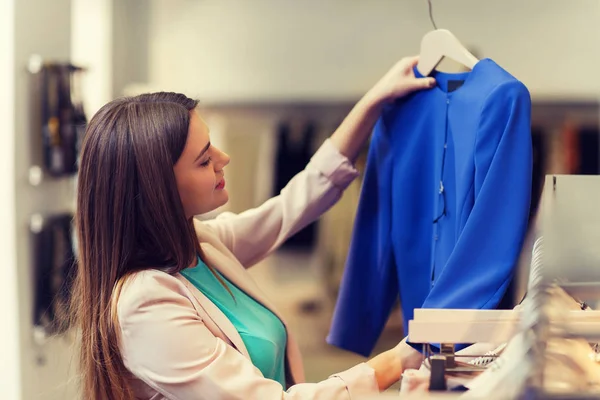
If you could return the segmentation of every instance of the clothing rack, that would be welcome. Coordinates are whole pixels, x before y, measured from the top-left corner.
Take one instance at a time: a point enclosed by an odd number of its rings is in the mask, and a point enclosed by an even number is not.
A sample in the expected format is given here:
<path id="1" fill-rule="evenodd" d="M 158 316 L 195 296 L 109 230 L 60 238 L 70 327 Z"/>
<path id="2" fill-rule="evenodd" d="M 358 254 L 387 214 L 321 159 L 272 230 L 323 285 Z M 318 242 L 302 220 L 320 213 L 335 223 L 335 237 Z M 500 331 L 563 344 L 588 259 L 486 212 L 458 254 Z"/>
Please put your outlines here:
<path id="1" fill-rule="evenodd" d="M 440 343 L 453 345 L 459 343 L 477 343 L 481 342 L 492 343 L 501 343 L 511 339 L 518 327 L 520 313 L 512 310 L 477 310 L 455 309 L 416 309 L 413 320 L 409 321 L 409 341 L 415 343 Z"/>
<path id="2" fill-rule="evenodd" d="M 519 358 L 511 361 L 523 371 L 521 382 L 502 382 L 501 385 L 515 385 L 516 398 L 541 399 L 575 399 L 600 398 L 600 381 L 587 383 L 589 390 L 581 390 L 580 386 L 559 393 L 548 388 L 554 381 L 547 381 L 548 369 L 556 366 L 556 359 L 549 361 L 549 351 L 555 358 L 557 349 L 571 341 L 594 344 L 589 348 L 598 354 L 600 338 L 600 311 L 593 311 L 600 302 L 600 274 L 597 267 L 600 263 L 600 251 L 596 251 L 596 241 L 600 234 L 600 218 L 593 213 L 597 200 L 600 196 L 600 176 L 553 176 L 546 177 L 540 212 L 541 233 L 545 246 L 535 250 L 535 269 L 530 274 L 528 293 L 525 301 L 514 310 L 415 310 L 415 315 L 409 326 L 409 340 L 413 343 L 422 343 L 432 382 L 441 375 L 451 378 L 463 372 L 482 373 L 482 368 L 457 361 L 464 357 L 474 356 L 467 351 L 454 352 L 455 343 L 509 343 L 518 340 L 517 351 L 510 354 Z M 574 383 L 570 378 L 555 377 L 561 384 L 571 387 Z M 431 343 L 440 343 L 440 351 L 435 355 L 431 350 Z M 590 362 L 586 353 L 583 361 Z M 596 365 L 587 371 L 596 371 Z"/>
<path id="3" fill-rule="evenodd" d="M 596 305 L 600 300 L 600 275 L 597 268 L 600 262 L 600 257 L 596 254 L 594 240 L 600 233 L 599 219 L 587 213 L 594 210 L 600 192 L 600 176 L 547 176 L 541 205 L 542 215 L 542 232 L 548 244 L 541 276 L 538 283 L 532 287 L 531 294 L 533 305 L 524 317 L 530 322 L 530 349 L 527 361 L 530 366 L 524 393 L 529 393 L 535 398 L 545 399 L 568 398 L 573 399 L 596 398 L 600 397 L 600 392 L 593 393 L 577 390 L 557 394 L 546 390 L 545 371 L 549 365 L 545 355 L 545 350 L 550 340 L 558 338 L 569 339 L 583 339 L 592 343 L 600 342 L 600 319 L 596 311 L 589 315 L 590 321 L 578 321 L 572 318 L 561 303 L 556 301 L 552 293 L 553 288 L 559 287 L 587 307 L 587 304 Z M 552 317 L 559 315 L 558 320 Z"/>
<path id="4" fill-rule="evenodd" d="M 582 125 L 591 126 L 598 126 L 600 122 L 600 101 L 596 100 L 583 101 L 547 100 L 535 100 L 535 97 L 532 101 L 532 125 L 550 129 L 559 126 L 566 120 L 572 120 Z"/>

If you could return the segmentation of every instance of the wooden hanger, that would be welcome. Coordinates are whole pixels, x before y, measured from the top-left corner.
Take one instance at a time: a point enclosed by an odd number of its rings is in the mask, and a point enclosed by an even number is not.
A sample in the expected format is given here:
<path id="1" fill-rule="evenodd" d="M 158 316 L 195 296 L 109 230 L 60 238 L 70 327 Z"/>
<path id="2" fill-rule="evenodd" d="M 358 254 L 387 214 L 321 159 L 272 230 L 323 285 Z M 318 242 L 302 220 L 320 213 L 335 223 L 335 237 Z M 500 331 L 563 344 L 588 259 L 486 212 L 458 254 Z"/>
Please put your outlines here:
<path id="1" fill-rule="evenodd" d="M 479 60 L 465 48 L 455 36 L 449 31 L 445 29 L 437 29 L 427 33 L 422 39 L 419 60 L 417 68 L 423 76 L 428 76 L 445 57 L 449 58 L 472 69 Z"/>

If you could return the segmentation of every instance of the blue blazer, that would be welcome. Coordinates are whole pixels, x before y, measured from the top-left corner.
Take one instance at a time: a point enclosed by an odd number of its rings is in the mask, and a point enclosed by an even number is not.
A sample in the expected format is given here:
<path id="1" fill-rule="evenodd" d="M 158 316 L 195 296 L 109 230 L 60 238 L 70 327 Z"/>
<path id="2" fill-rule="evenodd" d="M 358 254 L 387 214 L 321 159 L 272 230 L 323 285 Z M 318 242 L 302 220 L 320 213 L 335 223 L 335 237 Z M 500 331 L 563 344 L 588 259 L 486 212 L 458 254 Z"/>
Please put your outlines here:
<path id="1" fill-rule="evenodd" d="M 401 99 L 384 111 L 373 132 L 350 249 L 328 341 L 334 345 L 366 356 L 370 355 L 399 294 L 406 333 L 415 308 L 446 308 L 491 309 L 498 305 L 512 277 L 527 228 L 531 192 L 532 156 L 530 125 L 531 104 L 529 92 L 524 85 L 490 59 L 478 61 L 471 72 L 455 74 L 433 72 L 438 86 Z"/>

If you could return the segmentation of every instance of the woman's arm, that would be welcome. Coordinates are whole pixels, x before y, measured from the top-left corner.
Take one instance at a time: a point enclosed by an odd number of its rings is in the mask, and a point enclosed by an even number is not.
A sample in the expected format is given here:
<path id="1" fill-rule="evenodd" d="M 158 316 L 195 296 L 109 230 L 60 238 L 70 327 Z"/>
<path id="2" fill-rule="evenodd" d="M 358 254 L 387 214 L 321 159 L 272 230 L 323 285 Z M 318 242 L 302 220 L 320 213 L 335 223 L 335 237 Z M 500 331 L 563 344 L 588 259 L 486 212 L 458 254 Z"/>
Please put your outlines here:
<path id="1" fill-rule="evenodd" d="M 339 199 L 346 188 L 358 174 L 352 164 L 368 137 L 385 104 L 413 91 L 431 87 L 434 81 L 430 78 L 416 79 L 412 70 L 419 58 L 414 57 L 401 60 L 358 102 L 339 127 L 313 157 L 306 169 L 295 176 L 280 194 L 258 207 L 239 214 L 225 213 L 215 219 L 204 223 L 213 229 L 225 245 L 229 248 L 245 267 L 249 267 L 276 249 L 291 236 L 318 218 L 332 206 Z M 197 221 L 199 237 L 202 230 Z"/>
<path id="2" fill-rule="evenodd" d="M 336 148 L 328 139 L 316 153 L 304 170 L 297 174 L 278 195 L 268 200 L 260 206 L 238 214 L 226 212 L 212 220 L 203 222 L 196 221 L 196 230 L 202 243 L 203 239 L 203 231 L 208 227 L 214 232 L 222 243 L 228 248 L 244 267 L 250 267 L 276 249 L 288 238 L 318 218 L 338 200 L 347 186 L 357 177 L 358 173 L 348 160 Z"/>
<path id="3" fill-rule="evenodd" d="M 331 135 L 331 140 L 338 150 L 352 162 L 355 161 L 360 151 L 370 134 L 385 105 L 390 102 L 416 90 L 432 88 L 436 81 L 432 78 L 416 78 L 412 68 L 418 63 L 418 57 L 404 58 L 396 64 L 354 107 L 336 131 Z"/>
<path id="4" fill-rule="evenodd" d="M 399 381 L 403 370 L 399 349 L 392 349 L 378 355 L 366 362 L 375 372 L 375 377 L 380 392 L 385 390 L 395 383 Z"/>
<path id="5" fill-rule="evenodd" d="M 126 368 L 153 389 L 170 399 L 232 399 L 297 400 L 320 399 L 347 400 L 376 395 L 385 385 L 389 386 L 393 380 L 384 372 L 395 364 L 390 357 L 380 356 L 374 366 L 362 363 L 317 383 L 298 383 L 285 390 L 278 382 L 265 378 L 249 359 L 223 340 L 214 336 L 197 313 L 176 278 L 158 271 L 145 271 L 139 274 L 124 287 L 118 303 L 118 314 L 120 330 L 120 351 Z M 379 377 L 386 374 L 385 382 Z M 399 369 L 396 374 L 399 379 Z"/>

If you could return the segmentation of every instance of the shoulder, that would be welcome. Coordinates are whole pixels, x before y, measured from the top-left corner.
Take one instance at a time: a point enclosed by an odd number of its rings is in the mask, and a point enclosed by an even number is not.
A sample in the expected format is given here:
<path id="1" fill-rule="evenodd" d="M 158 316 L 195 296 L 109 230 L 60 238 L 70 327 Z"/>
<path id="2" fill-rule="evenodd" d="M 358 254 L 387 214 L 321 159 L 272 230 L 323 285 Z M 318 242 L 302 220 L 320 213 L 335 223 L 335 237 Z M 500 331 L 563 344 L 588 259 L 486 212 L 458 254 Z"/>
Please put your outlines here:
<path id="1" fill-rule="evenodd" d="M 193 220 L 195 231 L 201 246 L 208 244 L 222 252 L 227 252 L 227 247 L 223 241 L 223 234 L 222 229 L 232 223 L 236 216 L 236 214 L 229 212 L 224 212 L 211 219 L 202 221 L 198 219 Z"/>
<path id="2" fill-rule="evenodd" d="M 200 241 L 209 241 L 218 240 L 218 236 L 216 230 L 209 225 L 220 217 L 222 218 L 223 213 L 218 216 L 208 220 L 202 221 L 198 219 L 194 218 L 193 222 L 196 233 L 198 236 Z"/>
<path id="3" fill-rule="evenodd" d="M 513 79 L 511 80 L 505 80 L 499 83 L 491 92 L 487 98 L 487 103 L 502 101 L 506 102 L 523 101 L 530 103 L 531 99 L 530 92 L 523 82 Z"/>
<path id="4" fill-rule="evenodd" d="M 519 120 L 525 121 L 530 118 L 531 108 L 531 98 L 530 93 L 526 86 L 520 81 L 514 79 L 505 79 L 497 83 L 486 97 L 482 105 L 480 116 L 481 122 L 486 123 L 489 121 L 508 121 L 515 115 L 519 115 Z"/>
<path id="5" fill-rule="evenodd" d="M 485 79 L 484 85 L 488 86 L 484 92 L 488 92 L 487 99 L 488 101 L 497 101 L 501 99 L 530 99 L 530 93 L 526 85 L 510 73 L 491 60 L 483 60 L 480 62 L 484 63 L 485 72 L 483 75 Z"/>
<path id="6" fill-rule="evenodd" d="M 165 304 L 175 301 L 181 303 L 189 303 L 189 307 L 193 307 L 188 295 L 186 286 L 176 277 L 167 273 L 154 269 L 147 269 L 149 270 L 140 271 L 133 274 L 126 278 L 118 295 L 117 304 L 117 311 L 118 317 L 121 323 L 129 319 L 134 315 L 144 313 L 155 307 L 156 305 Z"/>

